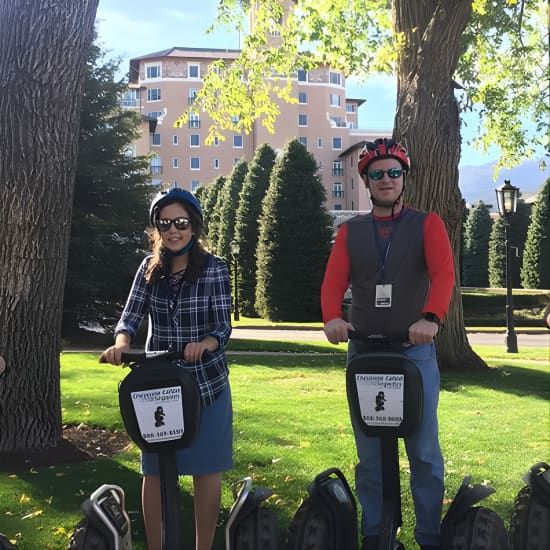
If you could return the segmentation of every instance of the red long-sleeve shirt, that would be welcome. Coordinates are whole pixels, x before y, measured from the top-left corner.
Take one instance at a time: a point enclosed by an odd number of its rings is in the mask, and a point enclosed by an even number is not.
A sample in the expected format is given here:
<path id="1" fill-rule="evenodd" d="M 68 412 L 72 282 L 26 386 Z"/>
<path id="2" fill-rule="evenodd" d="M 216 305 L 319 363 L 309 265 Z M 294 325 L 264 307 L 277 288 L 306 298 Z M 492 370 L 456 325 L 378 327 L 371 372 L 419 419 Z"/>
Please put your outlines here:
<path id="1" fill-rule="evenodd" d="M 430 312 L 435 313 L 441 321 L 448 310 L 454 284 L 454 264 L 453 255 L 445 225 L 442 220 L 436 213 L 431 212 L 426 215 L 423 229 L 424 251 L 425 259 L 430 285 L 426 302 L 421 313 Z M 345 293 L 350 283 L 350 272 L 351 268 L 347 245 L 347 224 L 343 224 L 339 230 L 328 261 L 321 290 L 321 304 L 324 324 L 335 318 L 343 318 L 341 305 Z M 375 217 L 380 221 L 389 219 L 382 217 Z"/>

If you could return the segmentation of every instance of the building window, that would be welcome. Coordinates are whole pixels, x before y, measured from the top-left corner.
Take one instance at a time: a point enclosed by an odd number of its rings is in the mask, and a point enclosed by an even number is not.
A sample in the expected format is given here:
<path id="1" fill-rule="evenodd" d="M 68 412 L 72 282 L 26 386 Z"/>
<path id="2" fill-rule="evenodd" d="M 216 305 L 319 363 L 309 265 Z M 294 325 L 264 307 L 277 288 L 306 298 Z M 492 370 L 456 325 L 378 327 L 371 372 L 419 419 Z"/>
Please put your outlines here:
<path id="1" fill-rule="evenodd" d="M 198 90 L 194 88 L 190 88 L 188 94 L 188 102 L 187 100 L 188 105 L 190 105 L 194 103 L 196 99 L 198 92 Z"/>
<path id="2" fill-rule="evenodd" d="M 330 79 L 330 83 L 336 85 L 341 85 L 341 74 L 339 73 L 334 72 L 330 72 L 329 79 Z"/>
<path id="3" fill-rule="evenodd" d="M 338 211 L 342 210 L 342 205 L 340 204 L 335 204 L 334 206 L 334 210 L 338 210 Z"/>
<path id="4" fill-rule="evenodd" d="M 193 170 L 200 170 L 200 157 L 191 157 L 190 160 L 190 169 Z"/>
<path id="5" fill-rule="evenodd" d="M 155 64 L 157 65 L 152 65 L 146 66 L 146 78 L 149 79 L 160 78 L 161 76 L 161 65 L 159 64 Z"/>
<path id="6" fill-rule="evenodd" d="M 240 157 L 234 157 L 233 162 L 233 164 L 234 166 L 238 164 L 240 160 Z"/>
<path id="7" fill-rule="evenodd" d="M 341 150 L 342 148 L 342 138 L 338 137 L 333 137 L 332 140 L 332 148 L 335 150 Z"/>
<path id="8" fill-rule="evenodd" d="M 188 66 L 188 78 L 193 79 L 199 79 L 200 77 L 200 65 L 198 64 L 193 64 L 189 63 Z"/>
<path id="9" fill-rule="evenodd" d="M 319 149 L 323 148 L 323 139 L 321 138 L 317 138 L 317 146 Z"/>
<path id="10" fill-rule="evenodd" d="M 307 104 L 307 93 L 303 92 L 299 92 L 298 96 L 298 100 L 300 104 Z"/>
<path id="11" fill-rule="evenodd" d="M 301 126 L 307 126 L 307 115 L 305 114 L 299 114 L 298 117 L 298 125 Z"/>
<path id="12" fill-rule="evenodd" d="M 308 78 L 308 74 L 307 71 L 300 69 L 297 72 L 297 80 L 300 82 L 307 82 Z"/>
<path id="13" fill-rule="evenodd" d="M 231 116 L 231 122 L 233 125 L 237 125 L 239 123 L 240 119 L 241 118 L 237 115 L 233 115 L 235 116 Z"/>
<path id="14" fill-rule="evenodd" d="M 323 171 L 324 167 L 324 163 L 323 161 L 319 161 L 318 165 L 318 169 L 319 171 Z"/>
<path id="15" fill-rule="evenodd" d="M 179 168 L 179 159 L 177 158 L 173 158 L 172 161 L 172 167 L 176 169 Z"/>
<path id="16" fill-rule="evenodd" d="M 172 142 L 175 146 L 179 145 L 179 139 L 178 135 L 173 135 L 172 138 Z"/>
<path id="17" fill-rule="evenodd" d="M 121 107 L 137 107 L 139 100 L 139 90 L 135 89 L 128 89 L 121 97 L 120 103 Z"/>
<path id="18" fill-rule="evenodd" d="M 158 111 L 156 112 L 149 112 L 148 111 L 147 116 L 152 119 L 157 119 L 162 116 L 162 112 L 158 112 Z"/>
<path id="19" fill-rule="evenodd" d="M 198 134 L 190 134 L 190 147 L 200 147 L 200 135 Z"/>
<path id="20" fill-rule="evenodd" d="M 213 165 L 214 169 L 219 169 L 220 167 L 220 163 L 219 158 L 218 160 L 217 158 L 213 160 Z"/>
<path id="21" fill-rule="evenodd" d="M 298 138 L 300 143 L 306 147 L 307 147 L 307 137 L 300 137 Z"/>
<path id="22" fill-rule="evenodd" d="M 151 174 L 162 174 L 162 163 L 161 158 L 159 155 L 155 155 L 151 160 L 150 166 L 151 172 Z"/>
<path id="23" fill-rule="evenodd" d="M 233 147 L 236 148 L 243 148 L 243 136 L 239 135 L 234 135 L 233 138 Z"/>
<path id="24" fill-rule="evenodd" d="M 198 180 L 192 180 L 191 183 L 191 191 L 194 192 L 195 192 L 200 185 L 200 181 Z"/>
<path id="25" fill-rule="evenodd" d="M 346 112 L 351 113 L 355 113 L 356 111 L 356 105 L 352 103 L 346 103 Z"/>
<path id="26" fill-rule="evenodd" d="M 339 94 L 332 94 L 331 92 L 330 97 L 330 106 L 334 106 L 339 107 L 341 106 L 341 98 Z"/>
<path id="27" fill-rule="evenodd" d="M 151 88 L 147 90 L 147 94 L 148 100 L 149 102 L 156 101 L 160 101 L 161 99 L 161 90 L 158 88 Z"/>
<path id="28" fill-rule="evenodd" d="M 343 176 L 344 174 L 344 169 L 342 163 L 342 161 L 333 161 L 332 171 L 332 175 L 335 176 Z"/>
<path id="29" fill-rule="evenodd" d="M 342 183 L 336 182 L 338 183 L 333 183 L 332 188 L 332 196 L 336 198 L 341 198 L 344 196 L 344 192 L 343 188 Z"/>
<path id="30" fill-rule="evenodd" d="M 190 114 L 189 117 L 188 124 L 189 128 L 200 128 L 200 119 L 199 115 L 195 113 L 196 114 Z"/>
<path id="31" fill-rule="evenodd" d="M 151 145 L 156 146 L 160 146 L 161 144 L 161 135 L 158 133 L 155 133 L 151 134 Z"/>
<path id="32" fill-rule="evenodd" d="M 219 137 L 215 136 L 217 137 L 214 137 L 214 146 L 219 146 L 220 142 Z"/>

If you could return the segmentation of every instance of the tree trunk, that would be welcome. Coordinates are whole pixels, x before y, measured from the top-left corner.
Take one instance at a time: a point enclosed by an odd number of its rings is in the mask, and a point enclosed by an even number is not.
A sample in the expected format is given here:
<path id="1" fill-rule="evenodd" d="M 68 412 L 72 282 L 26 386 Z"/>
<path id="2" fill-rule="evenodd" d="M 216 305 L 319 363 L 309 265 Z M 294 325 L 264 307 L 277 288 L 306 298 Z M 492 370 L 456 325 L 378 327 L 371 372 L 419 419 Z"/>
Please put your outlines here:
<path id="1" fill-rule="evenodd" d="M 0 453 L 24 452 L 54 446 L 61 440 L 60 366 L 59 362 L 63 290 L 65 280 L 80 112 L 80 98 L 86 58 L 92 39 L 98 0 L 0 0 L 0 132 L 1 138 L 0 161 L 0 352 L 6 359 L 8 370 L 0 382 Z"/>
<path id="2" fill-rule="evenodd" d="M 456 261 L 456 282 L 450 309 L 437 341 L 439 364 L 442 370 L 486 367 L 484 363 L 469 345 L 465 331 L 459 282 L 459 261 L 462 219 L 464 204 L 458 185 L 458 167 L 461 143 L 459 110 L 454 94 L 453 77 L 461 50 L 461 37 L 471 14 L 471 0 L 420 0 L 413 2 L 406 0 L 393 0 L 393 13 L 396 33 L 403 33 L 406 42 L 398 57 L 398 94 L 394 137 L 406 145 L 412 158 L 412 171 L 407 177 L 407 201 L 419 209 L 436 211 L 445 221 Z"/>

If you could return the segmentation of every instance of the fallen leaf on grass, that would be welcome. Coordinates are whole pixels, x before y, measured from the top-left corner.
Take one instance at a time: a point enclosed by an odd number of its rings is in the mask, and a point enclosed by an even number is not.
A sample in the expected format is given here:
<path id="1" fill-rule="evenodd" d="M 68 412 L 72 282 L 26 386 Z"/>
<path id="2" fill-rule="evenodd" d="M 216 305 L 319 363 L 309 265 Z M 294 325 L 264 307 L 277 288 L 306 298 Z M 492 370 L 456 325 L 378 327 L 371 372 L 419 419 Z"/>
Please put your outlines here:
<path id="1" fill-rule="evenodd" d="M 43 515 L 43 511 L 41 510 L 37 510 L 28 514 L 27 514 L 21 518 L 22 520 L 31 519 Z"/>

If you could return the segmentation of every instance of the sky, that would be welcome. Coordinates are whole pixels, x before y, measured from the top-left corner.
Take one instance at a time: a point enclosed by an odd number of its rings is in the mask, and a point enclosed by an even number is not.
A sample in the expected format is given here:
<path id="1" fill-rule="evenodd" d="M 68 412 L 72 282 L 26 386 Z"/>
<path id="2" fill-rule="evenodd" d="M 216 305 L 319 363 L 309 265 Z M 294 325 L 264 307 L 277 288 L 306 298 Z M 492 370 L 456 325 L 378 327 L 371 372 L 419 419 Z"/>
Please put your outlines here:
<path id="1" fill-rule="evenodd" d="M 155 4 L 145 0 L 100 0 L 97 15 L 97 28 L 100 45 L 114 57 L 120 57 L 122 61 L 121 68 L 123 73 L 127 72 L 129 59 L 176 46 L 185 47 L 209 47 L 233 49 L 240 49 L 240 38 L 238 32 L 225 29 L 220 30 L 210 35 L 205 34 L 206 29 L 214 22 L 218 0 L 157 0 Z M 389 75 L 382 75 L 361 83 L 353 79 L 347 79 L 347 97 L 366 99 L 366 103 L 359 109 L 359 128 L 388 130 L 393 127 L 396 93 L 395 78 Z M 468 124 L 463 130 L 462 155 L 460 165 L 481 165 L 494 162 L 498 157 L 498 149 L 494 148 L 486 155 L 466 143 L 473 137 L 472 133 L 477 126 L 474 118 L 470 114 L 469 118 L 463 120 Z"/>

